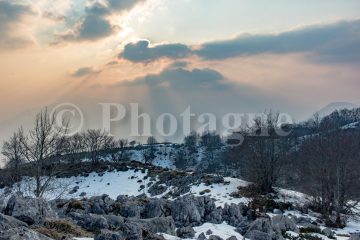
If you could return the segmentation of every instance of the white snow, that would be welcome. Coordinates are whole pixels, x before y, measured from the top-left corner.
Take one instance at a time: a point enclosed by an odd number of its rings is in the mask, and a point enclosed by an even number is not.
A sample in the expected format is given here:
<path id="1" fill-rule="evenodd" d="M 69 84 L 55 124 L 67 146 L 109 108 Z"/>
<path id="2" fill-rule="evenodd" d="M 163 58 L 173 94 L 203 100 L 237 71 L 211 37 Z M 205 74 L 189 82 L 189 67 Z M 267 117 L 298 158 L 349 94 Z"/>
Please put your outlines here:
<path id="1" fill-rule="evenodd" d="M 341 129 L 345 130 L 347 129 L 351 129 L 358 128 L 356 127 L 360 125 L 360 122 L 354 122 L 349 124 L 348 124 L 341 127 Z"/>
<path id="2" fill-rule="evenodd" d="M 192 239 L 197 239 L 200 234 L 204 233 L 207 238 L 211 235 L 216 235 L 224 239 L 226 239 L 232 236 L 235 236 L 238 240 L 243 239 L 242 235 L 235 231 L 236 228 L 229 225 L 224 222 L 222 224 L 218 224 L 206 223 L 200 226 L 196 227 L 194 227 L 195 233 L 195 238 Z M 178 237 L 165 234 L 161 234 L 165 239 L 170 240 L 179 240 L 182 238 L 178 238 Z M 209 235 L 206 235 L 207 230 L 211 230 L 213 232 Z"/>
<path id="3" fill-rule="evenodd" d="M 120 171 L 106 172 L 99 174 L 95 172 L 86 177 L 80 176 L 82 177 L 61 178 L 55 179 L 53 183 L 54 187 L 53 191 L 50 191 L 43 197 L 50 200 L 57 198 L 78 198 L 82 192 L 86 192 L 86 197 L 97 196 L 104 194 L 106 194 L 115 200 L 120 195 L 136 196 L 143 193 L 147 194 L 147 186 L 148 180 L 143 179 L 147 175 L 147 171 L 143 172 L 141 171 L 129 170 L 124 172 Z M 34 188 L 35 188 L 34 179 L 30 178 L 27 178 L 22 180 L 17 186 L 12 189 L 12 193 L 19 191 L 23 192 L 24 195 L 29 196 L 33 196 Z M 68 192 L 77 186 L 79 188 L 76 193 L 72 194 Z M 140 190 L 141 185 L 145 185 L 144 189 Z M 5 190 L 0 190 L 0 195 L 3 191 Z"/>
<path id="4" fill-rule="evenodd" d="M 231 204 L 229 203 L 234 203 L 236 204 L 241 203 L 245 203 L 245 204 L 249 202 L 249 199 L 244 197 L 242 198 L 234 198 L 230 196 L 230 194 L 237 191 L 239 186 L 247 186 L 249 183 L 245 181 L 239 179 L 227 177 L 223 179 L 226 181 L 224 182 L 229 182 L 229 184 L 213 184 L 209 186 L 204 185 L 206 184 L 195 185 L 191 187 L 191 193 L 192 193 L 196 196 L 201 196 L 201 192 L 205 190 L 210 190 L 210 192 L 208 193 L 203 194 L 203 196 L 208 196 L 215 199 L 216 201 L 215 203 L 217 207 L 219 206 L 223 207 L 226 203 Z"/>

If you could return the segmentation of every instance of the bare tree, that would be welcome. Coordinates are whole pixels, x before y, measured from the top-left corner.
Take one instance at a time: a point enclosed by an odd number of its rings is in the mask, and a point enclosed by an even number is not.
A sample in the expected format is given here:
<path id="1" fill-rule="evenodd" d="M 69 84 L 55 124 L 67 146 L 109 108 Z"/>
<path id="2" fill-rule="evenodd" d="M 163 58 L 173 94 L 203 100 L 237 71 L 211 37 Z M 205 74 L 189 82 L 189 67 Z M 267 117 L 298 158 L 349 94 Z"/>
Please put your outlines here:
<path id="1" fill-rule="evenodd" d="M 321 212 L 329 225 L 340 227 L 344 224 L 341 214 L 350 213 L 354 203 L 360 200 L 360 195 L 358 191 L 359 186 L 360 172 L 359 164 L 360 158 L 359 145 L 360 147 L 360 134 L 357 132 L 347 132 L 342 130 L 338 130 L 312 136 L 312 137 L 303 143 L 299 151 L 301 153 L 299 161 L 301 161 L 299 172 L 301 177 L 304 190 L 313 197 L 313 203 L 315 208 Z M 332 218 L 333 212 L 335 212 L 335 218 Z"/>
<path id="2" fill-rule="evenodd" d="M 274 114 L 270 111 L 265 118 L 255 118 L 253 127 L 252 125 L 246 138 L 244 146 L 246 154 L 245 160 L 246 164 L 247 174 L 250 180 L 255 183 L 255 184 L 261 192 L 265 193 L 273 191 L 273 187 L 278 181 L 281 175 L 281 171 L 285 164 L 285 157 L 291 145 L 291 138 L 284 136 L 278 136 L 277 132 L 279 129 L 278 122 L 279 114 Z"/>
<path id="3" fill-rule="evenodd" d="M 116 153 L 112 154 L 112 157 L 113 161 L 117 162 L 122 161 L 128 160 L 130 157 L 127 150 L 128 142 L 128 140 L 126 139 L 121 139 L 117 141 L 117 144 L 116 144 L 119 149 L 120 150 Z"/>
<path id="4" fill-rule="evenodd" d="M 72 136 L 71 136 L 66 139 L 65 148 L 65 149 L 67 156 L 66 156 L 70 163 L 76 163 L 79 159 L 79 158 L 78 154 L 84 151 L 85 151 L 85 142 L 83 134 L 77 133 Z"/>
<path id="5" fill-rule="evenodd" d="M 19 170 L 21 164 L 24 163 L 24 149 L 22 143 L 24 136 L 22 128 L 19 128 L 18 131 L 13 134 L 9 140 L 4 142 L 2 150 L 2 154 L 8 159 L 6 166 L 10 171 L 11 179 L 16 182 L 16 181 L 20 180 L 20 175 Z"/>
<path id="6" fill-rule="evenodd" d="M 205 154 L 208 162 L 212 162 L 213 161 L 215 157 L 215 153 L 222 145 L 222 141 L 220 136 L 214 132 L 205 132 L 201 135 L 200 140 L 200 145 L 204 147 L 205 149 Z"/>
<path id="7" fill-rule="evenodd" d="M 148 146 L 146 146 L 146 148 L 143 153 L 144 160 L 146 164 L 151 164 L 155 158 L 156 156 L 156 147 L 157 141 L 155 137 L 151 136 L 149 138 L 148 136 L 147 142 Z"/>
<path id="8" fill-rule="evenodd" d="M 58 173 L 56 163 L 49 161 L 53 158 L 62 154 L 64 143 L 68 129 L 68 123 L 64 119 L 61 127 L 57 126 L 55 111 L 51 116 L 48 112 L 46 108 L 37 115 L 33 129 L 29 131 L 28 135 L 22 138 L 21 142 L 22 144 L 24 160 L 31 164 L 35 181 L 35 197 L 42 197 L 50 186 L 53 180 Z"/>
<path id="9" fill-rule="evenodd" d="M 92 163 L 95 165 L 99 163 L 100 157 L 102 151 L 110 149 L 114 147 L 115 145 L 113 137 L 109 136 L 109 134 L 104 131 L 100 130 L 96 130 L 90 129 L 84 133 L 83 137 L 85 141 L 86 150 L 89 152 Z"/>

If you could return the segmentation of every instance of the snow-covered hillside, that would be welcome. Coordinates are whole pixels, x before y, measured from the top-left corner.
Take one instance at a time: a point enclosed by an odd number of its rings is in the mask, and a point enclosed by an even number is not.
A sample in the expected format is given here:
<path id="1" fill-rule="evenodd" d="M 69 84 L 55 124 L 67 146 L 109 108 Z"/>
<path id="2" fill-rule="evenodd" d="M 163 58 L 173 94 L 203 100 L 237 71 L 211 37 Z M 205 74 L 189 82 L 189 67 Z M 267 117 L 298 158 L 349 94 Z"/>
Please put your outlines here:
<path id="1" fill-rule="evenodd" d="M 337 110 L 347 109 L 351 110 L 352 109 L 357 108 L 360 106 L 355 104 L 346 102 L 333 102 L 320 109 L 320 110 L 316 112 L 320 118 L 322 118 L 328 115 Z"/>
<path id="2" fill-rule="evenodd" d="M 47 195 L 48 200 L 59 197 L 70 199 L 81 199 L 85 197 L 100 196 L 104 194 L 108 195 L 111 199 L 116 199 L 119 195 L 136 196 L 144 194 L 150 197 L 151 195 L 148 191 L 148 186 L 150 179 L 148 176 L 148 170 L 144 169 L 129 169 L 125 171 L 118 171 L 116 170 L 99 173 L 94 172 L 86 176 L 82 176 L 67 178 L 58 178 L 54 184 L 54 190 Z M 236 198 L 230 195 L 237 191 L 239 187 L 247 186 L 249 182 L 234 178 L 225 178 L 223 183 L 216 183 L 209 185 L 204 183 L 192 185 L 189 192 L 183 195 L 191 194 L 195 196 L 208 196 L 214 199 L 216 206 L 224 208 L 227 205 L 242 203 L 246 205 L 252 200 L 245 197 Z M 207 223 L 194 227 L 196 240 L 201 235 L 209 236 L 214 234 L 224 239 L 234 236 L 238 239 L 243 239 L 243 236 L 237 232 L 235 227 L 231 226 L 225 222 L 219 224 Z M 306 195 L 298 192 L 282 189 L 277 189 L 280 198 L 276 201 L 286 202 L 290 202 L 295 205 L 304 205 L 309 200 Z M 342 229 L 331 229 L 337 234 L 336 239 L 348 239 L 349 233 L 360 232 L 360 221 L 354 218 L 350 218 L 346 228 Z M 32 179 L 26 178 L 19 184 L 10 189 L 4 189 L 0 190 L 0 194 L 5 194 L 10 195 L 10 192 L 14 193 L 19 190 L 31 196 L 34 184 Z M 289 210 L 282 213 L 287 216 L 293 216 L 299 218 L 307 218 L 316 223 L 318 215 L 310 211 L 307 215 L 297 210 Z M 166 234 L 162 234 L 165 239 L 172 240 L 176 240 L 180 238 Z M 277 211 L 266 213 L 271 218 L 279 214 Z M 315 232 L 313 235 L 323 239 L 329 239 L 329 238 Z M 167 191 L 162 194 L 151 197 L 161 198 L 172 188 L 170 187 Z M 299 236 L 299 233 L 292 232 L 288 232 L 289 235 L 295 236 Z M 320 229 L 325 229 L 324 224 L 319 223 Z"/>

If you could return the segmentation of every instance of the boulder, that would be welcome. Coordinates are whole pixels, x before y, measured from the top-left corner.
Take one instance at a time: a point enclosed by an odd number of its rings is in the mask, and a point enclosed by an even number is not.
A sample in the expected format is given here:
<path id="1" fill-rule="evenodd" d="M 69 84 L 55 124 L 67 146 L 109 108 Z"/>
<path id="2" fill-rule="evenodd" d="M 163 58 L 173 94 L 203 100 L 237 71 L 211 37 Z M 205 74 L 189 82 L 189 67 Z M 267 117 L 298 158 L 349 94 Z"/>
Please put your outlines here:
<path id="1" fill-rule="evenodd" d="M 20 194 L 16 194 L 11 197 L 8 202 L 5 211 L 4 211 L 6 215 L 12 216 L 16 218 L 21 221 L 25 222 L 30 225 L 42 225 L 46 219 L 56 218 L 57 216 L 54 210 L 52 209 L 50 204 L 43 199 L 38 198 L 24 197 Z"/>
<path id="2" fill-rule="evenodd" d="M 206 240 L 206 237 L 204 233 L 202 232 L 198 237 L 197 239 L 200 240 Z"/>
<path id="3" fill-rule="evenodd" d="M 246 233 L 245 238 L 252 240 L 271 240 L 273 239 L 271 235 L 267 233 L 256 230 L 253 230 Z"/>
<path id="4" fill-rule="evenodd" d="M 274 214 L 278 214 L 281 215 L 282 213 L 283 212 L 279 209 L 274 209 L 273 212 Z"/>
<path id="5" fill-rule="evenodd" d="M 125 223 L 132 224 L 153 233 L 165 233 L 171 235 L 175 235 L 175 225 L 174 221 L 172 217 L 159 217 L 161 218 L 143 219 L 128 219 Z"/>
<path id="6" fill-rule="evenodd" d="M 93 214 L 86 214 L 71 212 L 73 213 L 68 214 L 68 218 L 69 217 L 76 222 L 76 224 L 84 228 L 85 229 L 93 232 L 106 229 L 110 229 L 109 228 L 108 220 L 105 217 L 105 216 Z"/>
<path id="7" fill-rule="evenodd" d="M 26 227 L 28 226 L 27 224 L 12 217 L 4 215 L 0 213 L 0 232 L 3 231 L 8 230 L 14 228 L 22 227 Z"/>
<path id="8" fill-rule="evenodd" d="M 350 236 L 349 240 L 360 240 L 360 233 L 352 233 Z"/>
<path id="9" fill-rule="evenodd" d="M 141 213 L 143 210 L 145 204 L 148 199 L 143 199 L 139 197 L 132 197 L 130 198 L 126 196 L 118 196 L 117 200 L 112 205 L 112 212 L 119 214 L 124 217 L 127 218 L 141 218 Z"/>
<path id="10" fill-rule="evenodd" d="M 23 227 L 12 228 L 4 231 L 0 231 L 0 240 L 52 240 L 52 239 L 39 233 L 29 229 L 27 227 L 21 226 Z"/>
<path id="11" fill-rule="evenodd" d="M 195 230 L 192 227 L 188 226 L 189 227 L 185 227 L 177 229 L 176 233 L 178 237 L 183 238 L 194 238 L 195 234 Z"/>
<path id="12" fill-rule="evenodd" d="M 148 190 L 149 194 L 153 197 L 153 196 L 157 196 L 162 194 L 166 192 L 168 188 L 165 185 L 156 183 L 152 185 Z"/>
<path id="13" fill-rule="evenodd" d="M 335 235 L 333 231 L 332 230 L 328 228 L 324 228 L 322 231 L 322 234 L 329 238 L 334 238 L 334 234 Z"/>
<path id="14" fill-rule="evenodd" d="M 156 234 L 148 229 L 147 227 L 140 223 L 133 221 L 135 222 L 128 221 L 123 224 L 122 229 L 122 233 L 126 240 L 164 240 L 164 238 Z"/>
<path id="15" fill-rule="evenodd" d="M 0 194 L 0 213 L 4 211 L 6 207 L 6 198 L 4 194 Z"/>
<path id="16" fill-rule="evenodd" d="M 104 214 L 108 214 L 111 209 L 111 207 L 115 201 L 108 196 L 109 195 L 103 194 L 105 195 L 93 197 L 89 199 L 90 205 L 92 206 L 91 209 L 91 213 L 102 215 Z"/>
<path id="17" fill-rule="evenodd" d="M 299 230 L 296 224 L 296 223 L 295 219 L 292 218 L 287 216 L 281 215 L 277 215 L 273 217 L 272 218 L 272 226 L 275 232 L 279 233 L 280 234 L 284 231 L 292 231 L 298 233 L 299 233 Z"/>
<path id="18" fill-rule="evenodd" d="M 105 215 L 104 218 L 106 219 L 108 227 L 111 230 L 116 230 L 120 228 L 124 222 L 124 218 L 123 217 L 110 214 L 111 215 Z"/>
<path id="19" fill-rule="evenodd" d="M 203 221 L 212 223 L 216 224 L 219 224 L 223 222 L 223 218 L 222 213 L 223 212 L 221 208 L 218 208 L 205 215 L 205 220 Z M 230 222 L 229 224 L 231 225 Z"/>
<path id="20" fill-rule="evenodd" d="M 97 235 L 94 240 L 125 240 L 124 236 L 120 233 L 116 232 L 112 232 L 108 230 L 103 230 L 100 232 L 101 233 Z"/>
<path id="21" fill-rule="evenodd" d="M 191 195 L 186 195 L 188 196 L 181 197 L 172 202 L 170 207 L 171 215 L 174 219 L 176 226 L 179 227 L 194 226 L 199 225 L 204 222 L 209 221 L 207 222 L 217 223 L 221 222 L 222 217 L 221 210 L 216 208 L 214 200 L 207 196 L 195 197 Z"/>
<path id="22" fill-rule="evenodd" d="M 246 214 L 246 207 L 242 204 L 240 204 L 238 205 L 233 203 L 229 205 L 227 204 L 226 203 L 223 209 L 223 218 L 228 224 L 232 226 L 236 226 L 246 218 L 246 217 L 243 216 L 243 214 Z"/>
<path id="23" fill-rule="evenodd" d="M 239 240 L 234 236 L 232 236 L 226 239 L 227 240 Z"/>
<path id="24" fill-rule="evenodd" d="M 146 203 L 141 214 L 142 218 L 149 218 L 162 217 L 166 217 L 170 215 L 168 208 L 165 201 L 161 199 L 150 199 L 148 203 Z"/>
<path id="25" fill-rule="evenodd" d="M 182 197 L 184 198 L 179 198 L 174 201 L 171 206 L 171 215 L 173 218 L 177 227 L 180 227 L 193 226 L 201 224 L 202 217 L 197 205 L 197 201 L 192 197 Z"/>
<path id="26" fill-rule="evenodd" d="M 211 240 L 224 240 L 222 238 L 216 235 L 211 235 L 211 237 L 210 235 L 208 239 Z"/>
<path id="27" fill-rule="evenodd" d="M 265 218 L 258 218 L 250 225 L 248 230 L 245 235 L 246 238 L 255 239 L 253 240 L 272 239 L 275 235 L 275 234 L 273 230 L 269 219 Z"/>
<path id="28" fill-rule="evenodd" d="M 246 218 L 244 220 L 239 223 L 236 227 L 236 231 L 243 235 L 245 235 L 248 230 L 249 230 L 250 226 L 252 223 L 251 221 Z"/>

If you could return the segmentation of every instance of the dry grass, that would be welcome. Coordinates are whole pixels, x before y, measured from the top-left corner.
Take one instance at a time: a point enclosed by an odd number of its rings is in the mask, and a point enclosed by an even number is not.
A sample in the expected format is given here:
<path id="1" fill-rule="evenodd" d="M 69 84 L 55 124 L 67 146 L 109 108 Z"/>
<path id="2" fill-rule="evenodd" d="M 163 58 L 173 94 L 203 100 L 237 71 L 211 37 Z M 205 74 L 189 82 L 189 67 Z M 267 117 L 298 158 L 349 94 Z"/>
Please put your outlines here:
<path id="1" fill-rule="evenodd" d="M 92 237 L 92 234 L 86 231 L 80 227 L 72 223 L 65 220 L 51 220 L 46 222 L 45 221 L 44 227 L 39 228 L 35 229 L 34 230 L 42 234 L 52 238 L 56 240 L 60 240 L 64 238 L 65 237 L 70 238 L 70 239 L 74 237 Z"/>

